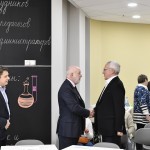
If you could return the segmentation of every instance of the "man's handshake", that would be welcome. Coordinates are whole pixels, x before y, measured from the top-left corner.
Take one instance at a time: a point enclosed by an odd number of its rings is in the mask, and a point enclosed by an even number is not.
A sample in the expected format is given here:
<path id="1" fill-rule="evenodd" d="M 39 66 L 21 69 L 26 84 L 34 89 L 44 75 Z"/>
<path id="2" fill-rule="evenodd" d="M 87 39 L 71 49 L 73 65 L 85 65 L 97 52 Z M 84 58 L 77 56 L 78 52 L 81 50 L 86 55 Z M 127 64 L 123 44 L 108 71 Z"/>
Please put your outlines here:
<path id="1" fill-rule="evenodd" d="M 90 118 L 94 117 L 94 110 L 90 110 L 90 115 L 89 116 Z"/>

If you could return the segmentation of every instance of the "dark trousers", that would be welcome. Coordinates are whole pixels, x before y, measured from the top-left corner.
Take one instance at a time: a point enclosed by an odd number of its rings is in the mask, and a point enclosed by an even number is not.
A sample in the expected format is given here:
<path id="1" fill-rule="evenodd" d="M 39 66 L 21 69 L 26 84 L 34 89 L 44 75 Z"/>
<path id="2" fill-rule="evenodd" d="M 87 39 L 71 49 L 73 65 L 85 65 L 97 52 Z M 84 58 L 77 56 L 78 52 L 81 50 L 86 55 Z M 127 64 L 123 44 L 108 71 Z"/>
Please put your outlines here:
<path id="1" fill-rule="evenodd" d="M 2 146 L 6 146 L 7 139 L 2 139 L 4 140 L 0 140 L 0 148 Z"/>
<path id="2" fill-rule="evenodd" d="M 58 136 L 59 140 L 59 150 L 61 150 L 72 145 L 77 145 L 79 138 L 75 138 L 60 136 L 61 135 Z"/>
<path id="3" fill-rule="evenodd" d="M 136 149 L 139 150 L 143 150 L 143 145 L 141 144 L 136 143 Z M 141 128 L 144 128 L 145 125 L 141 124 L 136 124 L 137 126 L 137 130 Z"/>
<path id="4" fill-rule="evenodd" d="M 125 135 L 121 136 L 121 149 L 127 149 L 128 150 L 128 135 L 127 134 L 123 134 Z"/>
<path id="5" fill-rule="evenodd" d="M 117 136 L 102 136 L 102 141 L 105 142 L 115 143 L 116 144 L 120 147 L 121 147 L 121 137 L 116 135 Z"/>

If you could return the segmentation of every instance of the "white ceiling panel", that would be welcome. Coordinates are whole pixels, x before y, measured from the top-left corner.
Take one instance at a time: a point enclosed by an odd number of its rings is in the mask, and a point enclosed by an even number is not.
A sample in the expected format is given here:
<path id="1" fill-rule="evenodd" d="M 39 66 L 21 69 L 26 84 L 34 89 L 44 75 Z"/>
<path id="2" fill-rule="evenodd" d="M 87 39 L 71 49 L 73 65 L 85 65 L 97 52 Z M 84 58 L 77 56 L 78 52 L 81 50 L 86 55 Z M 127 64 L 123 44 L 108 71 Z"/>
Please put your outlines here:
<path id="1" fill-rule="evenodd" d="M 82 9 L 82 10 L 86 15 L 88 17 L 92 19 L 94 19 L 104 21 L 111 21 L 122 22 L 141 23 L 150 24 L 150 0 L 67 0 L 70 2 L 78 8 Z M 134 8 L 130 8 L 126 5 L 130 2 L 135 2 L 139 5 L 138 6 Z M 133 19 L 132 16 L 134 15 L 139 15 L 142 17 L 139 19 Z"/>

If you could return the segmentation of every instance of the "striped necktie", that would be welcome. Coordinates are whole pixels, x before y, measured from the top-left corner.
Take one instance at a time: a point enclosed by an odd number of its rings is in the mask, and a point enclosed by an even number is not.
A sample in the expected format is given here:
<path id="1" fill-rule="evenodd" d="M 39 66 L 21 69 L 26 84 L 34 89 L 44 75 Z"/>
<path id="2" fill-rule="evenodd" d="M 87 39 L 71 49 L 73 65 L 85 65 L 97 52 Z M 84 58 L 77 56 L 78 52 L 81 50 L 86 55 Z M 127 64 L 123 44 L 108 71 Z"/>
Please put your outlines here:
<path id="1" fill-rule="evenodd" d="M 98 101 L 100 102 L 102 96 L 105 90 L 106 86 L 105 85 L 101 93 Z"/>

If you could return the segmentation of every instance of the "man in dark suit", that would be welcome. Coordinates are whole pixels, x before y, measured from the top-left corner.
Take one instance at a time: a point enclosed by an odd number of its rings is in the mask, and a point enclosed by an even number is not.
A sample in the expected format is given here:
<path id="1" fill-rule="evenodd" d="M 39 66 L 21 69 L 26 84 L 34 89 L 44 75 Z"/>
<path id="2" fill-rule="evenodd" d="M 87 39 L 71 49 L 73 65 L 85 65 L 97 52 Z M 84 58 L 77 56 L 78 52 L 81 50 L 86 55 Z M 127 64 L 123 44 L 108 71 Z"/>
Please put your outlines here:
<path id="1" fill-rule="evenodd" d="M 126 133 L 125 126 L 124 117 L 125 111 L 124 106 L 125 94 L 125 90 L 122 82 L 119 78 L 118 75 L 120 71 L 120 66 L 117 62 L 113 61 L 108 61 L 110 62 L 107 62 L 103 70 L 104 77 L 106 81 L 106 84 L 102 92 L 101 93 L 99 98 L 94 109 L 95 113 L 95 128 L 96 132 L 102 135 L 102 138 L 103 142 L 109 142 L 117 144 L 119 147 L 121 144 L 121 136 Z"/>
<path id="2" fill-rule="evenodd" d="M 10 114 L 10 108 L 9 110 L 8 100 L 7 96 L 5 92 L 5 87 L 8 83 L 9 77 L 8 69 L 4 67 L 1 66 L 0 69 L 0 146 L 5 146 L 7 141 L 7 135 L 6 130 L 9 128 L 10 124 L 9 118 Z"/>
<path id="3" fill-rule="evenodd" d="M 63 83 L 60 88 L 58 93 L 59 113 L 59 117 L 57 125 L 57 130 L 59 141 L 59 150 L 68 147 L 72 145 L 76 145 L 78 142 L 80 136 L 84 133 L 85 127 L 85 118 L 86 118 L 93 115 L 93 112 L 89 110 L 85 109 L 85 104 L 76 88 L 76 85 L 79 83 L 82 76 L 80 68 L 76 66 L 70 66 L 67 72 L 67 78 Z"/>

